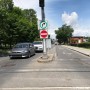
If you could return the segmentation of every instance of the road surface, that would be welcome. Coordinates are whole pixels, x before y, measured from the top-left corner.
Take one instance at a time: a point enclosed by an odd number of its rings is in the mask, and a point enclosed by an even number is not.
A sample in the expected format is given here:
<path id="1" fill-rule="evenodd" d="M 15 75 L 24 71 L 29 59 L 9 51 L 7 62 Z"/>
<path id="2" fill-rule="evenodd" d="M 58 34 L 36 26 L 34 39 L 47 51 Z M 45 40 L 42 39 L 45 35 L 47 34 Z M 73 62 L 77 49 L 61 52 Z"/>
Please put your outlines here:
<path id="1" fill-rule="evenodd" d="M 0 90 L 90 90 L 90 57 L 86 56 L 74 51 L 68 49 L 68 48 L 58 45 L 57 45 L 51 49 L 52 50 L 49 52 L 54 54 L 54 60 L 52 62 L 46 63 L 38 63 L 37 60 L 42 54 L 43 53 L 38 53 L 30 58 L 24 59 L 17 59 L 9 60 L 8 56 L 5 60 L 2 61 L 4 62 L 0 61 Z"/>

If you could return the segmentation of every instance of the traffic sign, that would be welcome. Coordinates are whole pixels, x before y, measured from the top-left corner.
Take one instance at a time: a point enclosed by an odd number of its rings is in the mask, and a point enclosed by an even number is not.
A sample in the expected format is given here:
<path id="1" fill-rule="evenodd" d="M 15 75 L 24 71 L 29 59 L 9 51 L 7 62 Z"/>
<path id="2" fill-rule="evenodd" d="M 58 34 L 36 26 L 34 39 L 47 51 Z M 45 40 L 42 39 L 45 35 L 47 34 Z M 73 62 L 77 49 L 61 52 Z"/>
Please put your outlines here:
<path id="1" fill-rule="evenodd" d="M 41 21 L 39 25 L 40 29 L 42 30 L 43 29 L 47 29 L 48 26 L 48 22 L 46 21 Z"/>
<path id="2" fill-rule="evenodd" d="M 48 38 L 48 34 L 47 30 L 41 30 L 40 33 L 40 38 L 44 38 L 42 39 Z"/>

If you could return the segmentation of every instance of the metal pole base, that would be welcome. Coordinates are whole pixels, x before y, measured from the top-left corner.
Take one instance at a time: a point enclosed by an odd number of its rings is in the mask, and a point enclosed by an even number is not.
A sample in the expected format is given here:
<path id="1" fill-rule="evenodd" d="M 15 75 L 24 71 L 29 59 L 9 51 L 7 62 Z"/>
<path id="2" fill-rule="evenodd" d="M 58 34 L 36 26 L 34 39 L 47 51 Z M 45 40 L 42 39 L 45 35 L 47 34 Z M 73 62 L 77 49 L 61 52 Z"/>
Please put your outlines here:
<path id="1" fill-rule="evenodd" d="M 40 58 L 44 59 L 48 59 L 49 58 L 47 54 L 42 54 L 44 55 Z"/>

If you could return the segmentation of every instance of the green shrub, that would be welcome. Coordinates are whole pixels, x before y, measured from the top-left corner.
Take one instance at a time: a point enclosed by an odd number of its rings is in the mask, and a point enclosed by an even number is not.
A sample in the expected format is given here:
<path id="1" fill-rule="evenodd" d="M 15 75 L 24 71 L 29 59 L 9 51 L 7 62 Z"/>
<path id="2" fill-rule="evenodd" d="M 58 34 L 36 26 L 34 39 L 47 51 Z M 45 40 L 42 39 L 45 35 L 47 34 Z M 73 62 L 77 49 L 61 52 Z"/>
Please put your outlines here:
<path id="1" fill-rule="evenodd" d="M 1 50 L 0 48 L 0 57 L 4 56 L 8 56 L 9 54 L 8 50 Z"/>
<path id="2" fill-rule="evenodd" d="M 78 47 L 90 48 L 90 42 L 86 42 L 78 44 Z"/>

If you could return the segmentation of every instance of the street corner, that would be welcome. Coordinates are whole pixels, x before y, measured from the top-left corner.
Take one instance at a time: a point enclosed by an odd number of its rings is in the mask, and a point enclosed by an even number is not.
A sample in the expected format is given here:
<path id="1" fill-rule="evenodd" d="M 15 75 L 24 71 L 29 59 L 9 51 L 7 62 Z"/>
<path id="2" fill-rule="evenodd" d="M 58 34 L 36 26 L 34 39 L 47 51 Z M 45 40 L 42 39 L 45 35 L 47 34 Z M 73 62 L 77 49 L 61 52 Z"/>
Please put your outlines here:
<path id="1" fill-rule="evenodd" d="M 54 60 L 54 55 L 52 54 L 48 54 L 46 58 L 42 56 L 38 58 L 37 62 L 42 63 L 46 63 L 50 62 Z"/>

